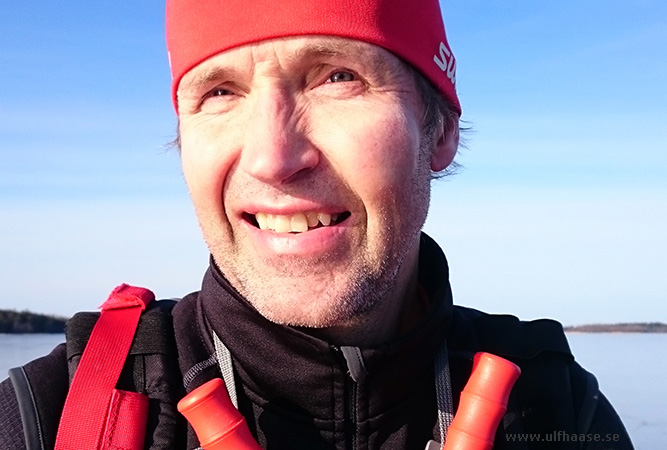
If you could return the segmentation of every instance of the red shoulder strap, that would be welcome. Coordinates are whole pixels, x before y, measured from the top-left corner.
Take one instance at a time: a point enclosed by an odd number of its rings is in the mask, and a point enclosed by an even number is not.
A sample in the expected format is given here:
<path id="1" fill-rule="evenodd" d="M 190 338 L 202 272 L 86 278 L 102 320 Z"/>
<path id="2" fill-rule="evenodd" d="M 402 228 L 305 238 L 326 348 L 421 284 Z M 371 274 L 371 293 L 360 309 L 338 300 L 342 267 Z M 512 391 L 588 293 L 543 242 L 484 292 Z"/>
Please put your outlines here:
<path id="1" fill-rule="evenodd" d="M 139 425 L 144 433 L 148 399 L 139 394 L 125 393 L 114 389 L 129 351 L 142 312 L 155 297 L 153 293 L 146 289 L 123 284 L 115 289 L 101 308 L 102 312 L 92 332 L 72 381 L 65 403 L 58 431 L 55 450 L 90 450 L 108 448 L 114 439 L 125 441 L 140 440 L 143 447 L 143 433 L 139 438 L 132 436 L 133 430 L 120 427 L 120 436 L 112 436 L 118 422 L 119 412 L 127 404 L 130 414 L 143 416 L 144 424 Z"/>

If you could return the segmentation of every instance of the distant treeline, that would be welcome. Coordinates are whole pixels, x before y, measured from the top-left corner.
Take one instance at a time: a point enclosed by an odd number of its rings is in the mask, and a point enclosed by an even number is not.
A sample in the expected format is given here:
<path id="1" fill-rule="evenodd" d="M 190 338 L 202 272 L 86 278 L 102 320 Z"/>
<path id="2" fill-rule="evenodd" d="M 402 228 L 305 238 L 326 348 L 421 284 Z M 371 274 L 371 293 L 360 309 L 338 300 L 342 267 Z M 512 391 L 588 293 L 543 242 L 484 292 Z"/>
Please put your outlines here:
<path id="1" fill-rule="evenodd" d="M 53 316 L 33 313 L 25 311 L 0 310 L 0 333 L 64 333 L 66 320 L 68 319 Z"/>
<path id="2" fill-rule="evenodd" d="M 639 333 L 667 333 L 667 324 L 656 322 L 649 323 L 630 323 L 608 324 L 594 324 L 574 326 L 564 327 L 566 332 L 616 332 Z"/>

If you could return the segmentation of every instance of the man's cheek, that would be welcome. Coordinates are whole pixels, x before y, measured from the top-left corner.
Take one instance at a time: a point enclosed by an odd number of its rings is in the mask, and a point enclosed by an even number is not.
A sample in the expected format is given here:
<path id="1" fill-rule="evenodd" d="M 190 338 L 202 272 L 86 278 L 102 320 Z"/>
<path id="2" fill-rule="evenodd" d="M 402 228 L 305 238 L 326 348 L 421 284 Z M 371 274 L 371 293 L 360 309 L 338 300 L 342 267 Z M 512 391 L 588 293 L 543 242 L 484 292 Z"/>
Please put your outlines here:
<path id="1" fill-rule="evenodd" d="M 201 146 L 197 147 L 196 144 L 182 151 L 182 167 L 185 180 L 192 194 L 199 196 L 207 196 L 220 203 L 224 184 L 227 177 L 229 162 L 222 153 L 214 151 L 208 151 L 205 147 Z"/>

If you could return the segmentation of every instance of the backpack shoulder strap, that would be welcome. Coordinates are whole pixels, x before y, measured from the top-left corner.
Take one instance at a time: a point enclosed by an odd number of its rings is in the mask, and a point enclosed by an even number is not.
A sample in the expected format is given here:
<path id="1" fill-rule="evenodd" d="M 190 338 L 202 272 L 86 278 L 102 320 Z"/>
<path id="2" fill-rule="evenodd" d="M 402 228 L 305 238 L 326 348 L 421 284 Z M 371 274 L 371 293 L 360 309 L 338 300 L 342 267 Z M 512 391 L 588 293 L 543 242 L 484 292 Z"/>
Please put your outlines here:
<path id="1" fill-rule="evenodd" d="M 102 314 L 93 312 L 79 312 L 68 321 L 66 329 L 66 343 L 58 346 L 48 355 L 11 370 L 11 377 L 0 385 L 0 406 L 9 407 L 1 417 L 0 432 L 0 447 L 11 449 L 41 450 L 54 448 L 60 419 L 68 392 L 92 333 Z M 185 433 L 183 420 L 176 410 L 175 403 L 184 395 L 177 358 L 177 354 L 172 319 L 172 310 L 178 299 L 151 302 L 141 316 L 128 356 L 120 375 L 116 388 L 144 394 L 150 399 L 145 441 L 147 449 L 171 448 Z M 8 422 L 16 422 L 14 429 L 21 436 L 6 434 Z M 131 428 L 136 429 L 138 424 L 132 424 Z M 106 367 L 105 358 L 101 364 Z"/>
<path id="2" fill-rule="evenodd" d="M 115 387 L 130 349 L 141 314 L 148 304 L 154 300 L 154 295 L 150 290 L 124 285 L 115 288 L 101 308 L 102 312 L 94 327 L 75 374 L 66 399 L 56 439 L 56 450 L 85 449 L 100 449 L 123 442 L 124 445 L 135 445 L 140 442 L 143 448 L 143 435 L 135 433 L 140 427 L 144 433 L 149 399 L 141 394 L 116 390 Z M 140 422 L 143 417 L 144 424 L 137 427 L 116 426 L 118 421 L 124 423 L 127 415 L 124 410 L 133 412 L 132 422 Z"/>

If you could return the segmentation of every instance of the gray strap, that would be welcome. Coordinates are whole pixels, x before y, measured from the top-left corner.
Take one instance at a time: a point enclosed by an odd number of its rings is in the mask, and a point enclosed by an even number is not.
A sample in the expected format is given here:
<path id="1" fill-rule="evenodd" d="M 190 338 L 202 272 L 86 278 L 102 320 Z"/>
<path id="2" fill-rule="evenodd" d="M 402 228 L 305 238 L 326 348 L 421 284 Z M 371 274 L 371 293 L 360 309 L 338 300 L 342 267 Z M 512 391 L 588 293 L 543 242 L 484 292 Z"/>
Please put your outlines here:
<path id="1" fill-rule="evenodd" d="M 435 372 L 436 394 L 438 409 L 439 442 L 444 443 L 447 436 L 447 430 L 451 423 L 454 417 L 453 408 L 453 399 L 447 349 L 446 341 L 444 341 L 435 359 Z"/>
<path id="2" fill-rule="evenodd" d="M 444 442 L 447 435 L 447 430 L 453 419 L 453 401 L 448 359 L 448 355 L 446 342 L 443 342 L 435 360 L 435 372 L 436 396 L 438 408 L 439 442 Z M 232 360 L 230 352 L 222 342 L 215 332 L 213 335 L 214 344 L 217 358 L 220 369 L 231 400 L 235 407 L 238 407 Z"/>
<path id="3" fill-rule="evenodd" d="M 218 362 L 229 396 L 234 406 L 238 409 L 238 403 L 235 384 L 231 354 L 215 332 L 213 332 L 213 337 L 216 355 Z"/>

